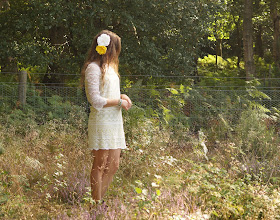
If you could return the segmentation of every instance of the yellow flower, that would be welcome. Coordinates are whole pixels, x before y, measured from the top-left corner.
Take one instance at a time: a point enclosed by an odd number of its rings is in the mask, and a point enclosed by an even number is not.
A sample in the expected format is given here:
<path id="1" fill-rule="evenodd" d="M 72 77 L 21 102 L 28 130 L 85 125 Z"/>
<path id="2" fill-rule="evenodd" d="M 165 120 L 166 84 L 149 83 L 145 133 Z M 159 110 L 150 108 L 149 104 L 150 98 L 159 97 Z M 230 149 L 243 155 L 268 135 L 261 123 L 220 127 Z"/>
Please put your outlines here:
<path id="1" fill-rule="evenodd" d="M 101 55 L 105 54 L 106 53 L 107 47 L 105 46 L 97 46 L 96 49 L 97 52 Z"/>

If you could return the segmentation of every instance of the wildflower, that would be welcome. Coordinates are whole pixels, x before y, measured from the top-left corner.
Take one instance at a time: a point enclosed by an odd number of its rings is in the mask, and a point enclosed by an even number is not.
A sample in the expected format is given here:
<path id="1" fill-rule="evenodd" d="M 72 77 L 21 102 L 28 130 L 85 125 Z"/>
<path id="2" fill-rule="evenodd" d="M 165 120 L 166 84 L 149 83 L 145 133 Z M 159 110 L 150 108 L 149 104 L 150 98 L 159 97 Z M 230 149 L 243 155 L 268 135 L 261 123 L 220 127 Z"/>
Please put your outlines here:
<path id="1" fill-rule="evenodd" d="M 152 182 L 151 186 L 152 184 L 152 187 L 159 187 L 159 185 L 154 182 Z"/>

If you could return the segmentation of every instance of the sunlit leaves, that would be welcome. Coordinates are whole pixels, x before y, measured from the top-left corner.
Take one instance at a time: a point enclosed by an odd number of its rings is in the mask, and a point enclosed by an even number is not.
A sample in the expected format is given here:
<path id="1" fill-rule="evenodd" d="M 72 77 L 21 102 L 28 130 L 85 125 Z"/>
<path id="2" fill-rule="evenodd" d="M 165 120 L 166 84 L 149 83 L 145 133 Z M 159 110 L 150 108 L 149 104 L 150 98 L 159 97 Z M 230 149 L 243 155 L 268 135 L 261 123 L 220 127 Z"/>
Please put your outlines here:
<path id="1" fill-rule="evenodd" d="M 141 194 L 142 193 L 142 189 L 141 189 L 137 187 L 135 187 L 135 190 L 137 194 Z"/>

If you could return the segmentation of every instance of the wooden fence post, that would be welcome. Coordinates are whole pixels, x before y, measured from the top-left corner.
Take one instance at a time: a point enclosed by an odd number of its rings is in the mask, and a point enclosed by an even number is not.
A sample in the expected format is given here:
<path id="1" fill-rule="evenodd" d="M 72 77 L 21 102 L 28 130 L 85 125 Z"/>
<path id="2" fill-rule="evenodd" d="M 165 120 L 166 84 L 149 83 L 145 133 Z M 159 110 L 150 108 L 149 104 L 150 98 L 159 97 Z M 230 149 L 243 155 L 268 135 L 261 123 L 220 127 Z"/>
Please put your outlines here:
<path id="1" fill-rule="evenodd" d="M 19 101 L 21 105 L 25 105 L 26 104 L 26 100 L 27 84 L 27 72 L 25 71 L 20 71 L 19 74 L 19 80 L 18 95 Z"/>

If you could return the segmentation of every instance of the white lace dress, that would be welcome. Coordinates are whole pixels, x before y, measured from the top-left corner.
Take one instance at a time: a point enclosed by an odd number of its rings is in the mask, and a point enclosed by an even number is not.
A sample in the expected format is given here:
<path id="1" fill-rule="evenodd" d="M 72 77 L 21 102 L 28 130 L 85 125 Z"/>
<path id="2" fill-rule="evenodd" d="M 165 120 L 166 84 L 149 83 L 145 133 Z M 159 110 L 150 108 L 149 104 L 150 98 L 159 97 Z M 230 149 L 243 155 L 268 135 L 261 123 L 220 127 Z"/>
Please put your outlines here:
<path id="1" fill-rule="evenodd" d="M 104 85 L 102 89 L 101 71 L 99 66 L 95 63 L 90 63 L 86 69 L 85 74 L 85 87 L 87 98 L 90 104 L 91 104 L 88 125 L 88 135 L 89 149 L 93 150 L 106 149 L 125 149 L 126 147 L 122 116 L 121 107 L 117 106 L 102 108 L 107 103 L 107 99 L 120 99 L 120 83 L 119 78 L 117 74 L 114 69 L 110 66 L 106 68 L 104 79 Z"/>

